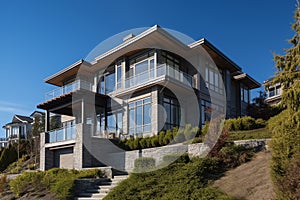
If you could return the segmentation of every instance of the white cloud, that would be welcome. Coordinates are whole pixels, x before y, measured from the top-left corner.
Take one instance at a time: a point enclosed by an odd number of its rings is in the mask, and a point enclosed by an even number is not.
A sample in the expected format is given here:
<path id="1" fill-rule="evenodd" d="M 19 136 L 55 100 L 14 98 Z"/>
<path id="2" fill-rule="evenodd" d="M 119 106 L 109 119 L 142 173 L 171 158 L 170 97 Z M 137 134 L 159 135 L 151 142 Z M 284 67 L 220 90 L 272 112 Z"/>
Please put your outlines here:
<path id="1" fill-rule="evenodd" d="M 14 114 L 28 114 L 26 115 L 30 114 L 31 111 L 29 109 L 25 108 L 21 105 L 16 103 L 3 101 L 0 101 L 0 112 L 2 112 Z"/>

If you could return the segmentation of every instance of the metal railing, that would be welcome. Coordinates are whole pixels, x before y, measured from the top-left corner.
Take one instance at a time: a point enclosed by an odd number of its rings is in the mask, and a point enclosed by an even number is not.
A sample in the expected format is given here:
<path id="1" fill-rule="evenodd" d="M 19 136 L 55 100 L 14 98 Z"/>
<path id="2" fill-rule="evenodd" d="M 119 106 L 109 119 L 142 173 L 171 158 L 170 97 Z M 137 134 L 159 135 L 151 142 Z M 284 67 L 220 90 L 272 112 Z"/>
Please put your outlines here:
<path id="1" fill-rule="evenodd" d="M 65 127 L 48 132 L 49 139 L 49 143 L 52 143 L 62 141 L 70 140 L 75 139 L 76 135 L 76 125 L 72 125 L 72 126 Z"/>
<path id="2" fill-rule="evenodd" d="M 45 97 L 46 101 L 48 101 L 50 100 L 58 97 L 75 91 L 81 89 L 83 89 L 91 91 L 92 89 L 92 84 L 88 82 L 81 80 L 77 80 L 69 84 L 51 91 L 47 93 L 46 93 Z"/>
<path id="3" fill-rule="evenodd" d="M 128 88 L 136 86 L 140 84 L 145 83 L 159 77 L 163 76 L 167 76 L 172 78 L 180 82 L 189 86 L 194 87 L 194 78 L 190 75 L 174 68 L 173 67 L 166 64 L 162 64 L 162 65 L 157 66 L 157 68 L 153 70 L 147 71 L 136 75 L 126 79 L 125 82 L 125 88 Z"/>

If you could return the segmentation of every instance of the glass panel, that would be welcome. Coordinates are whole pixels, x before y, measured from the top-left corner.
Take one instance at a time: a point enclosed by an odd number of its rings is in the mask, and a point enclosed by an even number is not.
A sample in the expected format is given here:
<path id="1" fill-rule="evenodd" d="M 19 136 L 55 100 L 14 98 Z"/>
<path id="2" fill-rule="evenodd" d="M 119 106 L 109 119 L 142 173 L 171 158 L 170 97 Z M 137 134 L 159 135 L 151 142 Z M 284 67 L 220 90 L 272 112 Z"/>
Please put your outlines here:
<path id="1" fill-rule="evenodd" d="M 214 74 L 210 69 L 209 71 L 209 83 L 213 85 L 214 83 Z"/>
<path id="2" fill-rule="evenodd" d="M 122 116 L 123 116 L 121 112 L 120 112 L 118 113 L 117 114 L 117 126 L 118 130 L 121 130 L 122 128 Z"/>
<path id="3" fill-rule="evenodd" d="M 107 130 L 110 132 L 115 132 L 116 130 L 116 125 L 115 116 L 111 113 L 110 112 L 107 116 Z"/>
<path id="4" fill-rule="evenodd" d="M 148 60 L 144 61 L 140 63 L 135 65 L 135 75 L 142 74 L 140 73 L 147 72 L 148 70 Z"/>
<path id="5" fill-rule="evenodd" d="M 150 77 L 153 78 L 154 76 L 154 59 L 151 59 L 150 62 Z"/>
<path id="6" fill-rule="evenodd" d="M 143 117 L 142 106 L 140 106 L 136 108 L 136 125 L 142 125 L 143 121 Z"/>
<path id="7" fill-rule="evenodd" d="M 147 98 L 145 99 L 144 100 L 144 104 L 151 103 L 151 98 Z"/>
<path id="8" fill-rule="evenodd" d="M 145 125 L 144 128 L 144 132 L 151 132 L 151 125 Z"/>
<path id="9" fill-rule="evenodd" d="M 135 114 L 134 109 L 130 109 L 129 114 L 129 119 L 130 117 L 129 121 L 130 123 L 129 122 L 129 127 L 132 128 L 135 126 Z"/>
<path id="10" fill-rule="evenodd" d="M 103 94 L 105 94 L 105 88 L 104 81 L 104 77 L 101 77 L 100 80 L 98 87 L 98 93 Z"/>
<path id="11" fill-rule="evenodd" d="M 144 124 L 150 124 L 151 122 L 151 104 L 146 104 L 148 105 L 144 105 Z"/>
<path id="12" fill-rule="evenodd" d="M 112 73 L 106 76 L 106 94 L 111 92 L 115 90 L 115 73 Z"/>

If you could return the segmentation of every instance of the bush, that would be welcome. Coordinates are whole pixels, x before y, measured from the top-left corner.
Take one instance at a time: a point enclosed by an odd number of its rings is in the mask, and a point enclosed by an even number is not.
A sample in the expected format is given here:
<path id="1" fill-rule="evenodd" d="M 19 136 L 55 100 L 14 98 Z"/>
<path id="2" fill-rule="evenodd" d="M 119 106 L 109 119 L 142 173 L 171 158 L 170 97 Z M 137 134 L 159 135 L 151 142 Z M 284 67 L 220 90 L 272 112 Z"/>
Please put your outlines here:
<path id="1" fill-rule="evenodd" d="M 266 127 L 266 123 L 263 119 L 259 119 L 255 120 L 254 118 L 247 116 L 241 118 L 227 119 L 225 122 L 225 126 L 229 128 L 230 131 L 250 130 Z"/>
<path id="2" fill-rule="evenodd" d="M 0 194 L 4 192 L 6 190 L 7 186 L 7 177 L 4 173 L 3 175 L 0 175 Z"/>
<path id="3" fill-rule="evenodd" d="M 36 191 L 44 188 L 44 186 L 40 183 L 44 174 L 44 172 L 24 172 L 24 173 L 18 176 L 14 179 L 12 179 L 9 183 L 10 188 L 18 197 L 21 196 L 28 191 L 29 187 L 32 187 L 30 188 Z"/>
<path id="4" fill-rule="evenodd" d="M 18 156 L 16 148 L 13 146 L 8 146 L 10 147 L 6 148 L 2 151 L 2 153 L 0 157 L 0 171 L 2 172 L 12 163 L 16 161 L 17 161 Z"/>
<path id="5" fill-rule="evenodd" d="M 191 160 L 190 159 L 187 153 L 183 153 L 185 154 L 177 154 L 165 155 L 163 158 L 163 163 L 167 164 L 176 163 L 187 163 Z"/>
<path id="6" fill-rule="evenodd" d="M 224 169 L 230 169 L 238 166 L 242 164 L 243 163 L 250 161 L 254 155 L 254 150 L 253 148 L 249 148 L 239 145 L 235 145 L 232 143 L 229 144 L 221 149 L 216 156 L 221 162 L 223 166 Z"/>
<path id="7" fill-rule="evenodd" d="M 155 159 L 151 157 L 140 157 L 142 158 L 137 158 L 134 162 L 134 172 L 143 172 L 148 171 L 155 168 Z"/>
<path id="8" fill-rule="evenodd" d="M 97 169 L 84 170 L 80 171 L 75 170 L 59 169 L 55 168 L 49 170 L 45 172 L 25 172 L 9 182 L 10 187 L 13 192 L 18 196 L 22 196 L 24 194 L 28 192 L 28 190 L 33 191 L 48 190 L 52 193 L 58 198 L 63 199 L 69 199 L 73 196 L 75 184 L 75 180 L 81 178 L 92 178 L 103 177 L 104 173 Z"/>

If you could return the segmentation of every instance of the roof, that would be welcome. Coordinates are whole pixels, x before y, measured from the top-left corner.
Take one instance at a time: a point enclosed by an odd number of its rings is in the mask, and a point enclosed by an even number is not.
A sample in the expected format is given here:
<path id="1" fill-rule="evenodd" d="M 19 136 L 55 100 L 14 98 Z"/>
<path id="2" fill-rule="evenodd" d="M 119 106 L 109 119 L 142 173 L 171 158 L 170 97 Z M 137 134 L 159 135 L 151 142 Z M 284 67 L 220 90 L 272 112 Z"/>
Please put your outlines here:
<path id="1" fill-rule="evenodd" d="M 22 124 L 32 123 L 33 121 L 33 119 L 31 117 L 19 115 L 14 115 L 14 116 L 11 122 L 4 125 L 3 128 L 5 128 L 7 126 L 15 124 L 20 124 L 24 123 Z"/>
<path id="2" fill-rule="evenodd" d="M 137 35 L 126 40 L 119 45 L 107 51 L 96 57 L 94 61 L 90 63 L 84 60 L 80 60 L 71 65 L 57 73 L 45 79 L 45 82 L 62 87 L 64 79 L 73 76 L 75 77 L 80 68 L 80 73 L 84 72 L 84 75 L 92 74 L 98 70 L 100 70 L 110 65 L 113 61 L 121 56 L 126 55 L 131 52 L 137 49 L 148 48 L 152 47 L 155 48 L 159 43 L 159 47 L 174 50 L 174 49 L 187 50 L 191 50 L 196 49 L 199 47 L 203 47 L 208 53 L 218 67 L 227 69 L 233 74 L 237 74 L 242 73 L 241 68 L 213 45 L 206 39 L 204 38 L 187 45 L 182 42 L 165 30 L 157 25 L 152 27 Z M 253 88 L 260 87 L 260 84 L 247 74 L 245 84 L 249 83 Z"/>
<path id="3" fill-rule="evenodd" d="M 40 111 L 34 111 L 30 116 L 30 117 L 34 117 L 36 115 L 43 115 L 41 116 L 45 115 L 45 113 Z"/>

